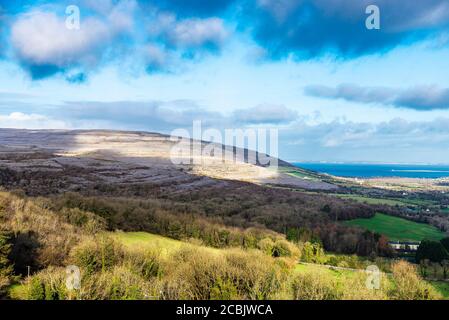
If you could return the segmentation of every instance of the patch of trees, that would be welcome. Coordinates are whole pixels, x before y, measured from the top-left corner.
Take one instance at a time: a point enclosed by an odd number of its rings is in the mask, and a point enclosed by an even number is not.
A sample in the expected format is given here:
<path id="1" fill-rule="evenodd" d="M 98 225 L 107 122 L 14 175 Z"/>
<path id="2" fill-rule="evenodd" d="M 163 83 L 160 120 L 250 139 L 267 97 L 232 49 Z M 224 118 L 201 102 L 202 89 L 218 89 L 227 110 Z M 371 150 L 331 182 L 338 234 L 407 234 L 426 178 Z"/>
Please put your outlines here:
<path id="1" fill-rule="evenodd" d="M 359 241 L 366 242 L 361 235 L 362 231 L 338 225 L 340 221 L 363 217 L 370 218 L 377 212 L 373 206 L 322 194 L 311 194 L 285 189 L 265 187 L 243 182 L 227 181 L 212 186 L 182 189 L 177 188 L 176 182 L 162 184 L 152 183 L 130 184 L 108 184 L 97 182 L 78 188 L 72 178 L 89 180 L 89 172 L 66 166 L 63 171 L 50 174 L 46 172 L 23 172 L 7 171 L 6 176 L 0 183 L 11 187 L 24 189 L 27 195 L 38 196 L 58 195 L 69 189 L 77 192 L 83 197 L 88 197 L 93 205 L 89 207 L 84 201 L 81 206 L 66 204 L 70 208 L 78 208 L 86 212 L 91 212 L 105 220 L 109 229 L 120 229 L 128 231 L 147 231 L 169 236 L 176 239 L 191 236 L 199 236 L 205 243 L 215 246 L 222 246 L 228 243 L 243 242 L 252 242 L 235 236 L 233 229 L 268 229 L 285 235 L 288 228 L 304 228 L 308 230 L 321 230 L 314 233 L 314 237 L 324 237 L 325 248 L 330 251 L 356 253 L 362 245 L 358 245 Z M 120 197 L 123 207 L 118 210 L 112 205 L 102 205 Z M 340 229 L 331 240 L 327 234 L 336 228 Z"/>
<path id="2" fill-rule="evenodd" d="M 175 194 L 168 193 L 163 197 L 150 197 L 145 200 L 138 198 L 114 198 L 97 195 L 87 197 L 79 194 L 71 193 L 55 198 L 53 202 L 57 212 L 63 207 L 77 208 L 91 212 L 105 219 L 110 230 L 118 229 L 126 231 L 146 231 L 163 235 L 176 239 L 197 238 L 202 240 L 205 244 L 216 247 L 221 247 L 237 245 L 247 247 L 252 247 L 271 230 L 284 235 L 295 241 L 307 241 L 314 240 L 322 242 L 326 250 L 344 253 L 357 253 L 365 255 L 375 254 L 385 254 L 385 250 L 379 248 L 380 237 L 373 237 L 368 240 L 361 230 L 340 225 L 338 221 L 360 217 L 372 217 L 375 212 L 370 206 L 325 195 L 310 195 L 302 193 L 263 187 L 238 182 L 230 188 L 210 188 Z M 254 235 L 255 230 L 265 230 L 260 236 Z M 113 192 L 111 186 L 108 193 Z M 251 231 L 243 232 L 246 228 Z"/>
<path id="3" fill-rule="evenodd" d="M 444 246 L 442 241 L 437 241 L 423 240 L 420 245 L 416 253 L 415 260 L 419 263 L 424 260 L 428 260 L 431 262 L 436 262 L 440 263 L 444 260 L 449 260 L 449 254 L 446 247 L 449 240 L 447 237 L 444 241 Z"/>
<path id="4" fill-rule="evenodd" d="M 76 220 L 73 209 L 78 209 L 79 214 L 84 216 L 86 212 L 91 212 L 101 217 L 105 221 L 107 230 L 140 231 L 144 231 L 165 236 L 179 240 L 192 238 L 201 240 L 203 244 L 217 248 L 232 247 L 256 248 L 259 241 L 264 238 L 269 237 L 275 239 L 283 236 L 267 229 L 254 227 L 246 229 L 225 226 L 212 219 L 193 214 L 181 206 L 174 210 L 170 211 L 166 209 L 167 204 L 157 200 L 115 199 L 96 197 L 86 197 L 73 193 L 69 193 L 63 196 L 56 198 L 51 203 L 55 212 L 59 214 L 66 212 L 67 208 L 71 209 L 72 213 L 71 219 Z"/>

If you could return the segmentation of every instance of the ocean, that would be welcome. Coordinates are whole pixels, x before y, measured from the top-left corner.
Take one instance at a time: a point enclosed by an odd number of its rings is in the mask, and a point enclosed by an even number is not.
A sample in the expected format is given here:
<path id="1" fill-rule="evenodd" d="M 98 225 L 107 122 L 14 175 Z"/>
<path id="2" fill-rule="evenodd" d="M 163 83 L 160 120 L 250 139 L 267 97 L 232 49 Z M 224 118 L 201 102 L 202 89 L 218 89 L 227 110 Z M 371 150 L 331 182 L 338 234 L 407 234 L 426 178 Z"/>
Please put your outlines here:
<path id="1" fill-rule="evenodd" d="M 449 177 L 449 165 L 416 165 L 394 164 L 371 164 L 327 163 L 292 163 L 296 166 L 322 173 L 325 173 L 337 176 L 346 177 L 371 178 L 378 177 L 394 177 L 417 178 L 438 178 Z"/>

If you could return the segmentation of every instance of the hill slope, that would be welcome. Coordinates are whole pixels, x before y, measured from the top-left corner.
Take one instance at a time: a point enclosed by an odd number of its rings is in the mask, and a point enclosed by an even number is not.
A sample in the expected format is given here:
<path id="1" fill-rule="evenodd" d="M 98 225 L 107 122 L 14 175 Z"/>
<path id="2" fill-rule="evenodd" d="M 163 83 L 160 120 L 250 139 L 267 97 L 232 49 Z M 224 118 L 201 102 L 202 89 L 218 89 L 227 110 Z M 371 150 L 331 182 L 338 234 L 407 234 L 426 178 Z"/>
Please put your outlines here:
<path id="1" fill-rule="evenodd" d="M 170 159 L 172 149 L 176 142 L 170 140 L 170 136 L 153 133 L 96 130 L 76 131 L 53 130 L 26 130 L 0 129 L 0 182 L 18 187 L 29 185 L 14 176 L 14 172 L 28 172 L 30 183 L 39 181 L 39 188 L 50 183 L 41 183 L 43 179 L 57 178 L 58 189 L 75 190 L 100 183 L 107 184 L 126 184 L 153 183 L 170 186 L 170 191 L 189 190 L 206 186 L 226 185 L 229 180 L 249 182 L 259 184 L 287 185 L 299 188 L 312 189 L 336 189 L 337 187 L 321 180 L 321 176 L 304 170 L 298 169 L 285 162 L 279 160 L 279 171 L 259 165 L 250 164 L 247 160 L 219 162 L 214 157 L 203 156 L 201 164 L 190 164 L 174 165 Z M 38 187 L 36 190 L 26 190 L 31 193 L 39 191 Z M 198 145 L 201 143 L 195 140 L 194 144 Z"/>

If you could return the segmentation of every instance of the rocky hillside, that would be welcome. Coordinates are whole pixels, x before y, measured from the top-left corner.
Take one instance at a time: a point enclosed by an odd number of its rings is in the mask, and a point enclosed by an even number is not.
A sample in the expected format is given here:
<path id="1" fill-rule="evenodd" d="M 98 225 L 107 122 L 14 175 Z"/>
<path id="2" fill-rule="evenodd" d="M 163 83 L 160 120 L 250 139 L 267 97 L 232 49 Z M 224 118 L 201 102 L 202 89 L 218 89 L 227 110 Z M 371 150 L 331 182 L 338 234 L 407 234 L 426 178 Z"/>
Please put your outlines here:
<path id="1" fill-rule="evenodd" d="M 32 194 L 34 193 L 72 190 L 76 191 L 97 185 L 144 184 L 156 184 L 172 191 L 195 189 L 201 187 L 226 185 L 233 181 L 242 181 L 257 184 L 286 185 L 299 188 L 329 190 L 337 187 L 323 180 L 321 176 L 304 170 L 298 169 L 280 160 L 278 170 L 260 165 L 249 164 L 246 158 L 242 161 L 217 161 L 216 157 L 202 157 L 202 162 L 198 164 L 193 163 L 177 165 L 173 164 L 170 157 L 172 149 L 177 142 L 171 140 L 169 136 L 156 133 L 112 131 L 99 130 L 77 131 L 53 130 L 26 130 L 0 129 L 0 181 L 3 186 L 21 188 Z M 202 143 L 196 141 L 192 143 L 198 145 Z"/>

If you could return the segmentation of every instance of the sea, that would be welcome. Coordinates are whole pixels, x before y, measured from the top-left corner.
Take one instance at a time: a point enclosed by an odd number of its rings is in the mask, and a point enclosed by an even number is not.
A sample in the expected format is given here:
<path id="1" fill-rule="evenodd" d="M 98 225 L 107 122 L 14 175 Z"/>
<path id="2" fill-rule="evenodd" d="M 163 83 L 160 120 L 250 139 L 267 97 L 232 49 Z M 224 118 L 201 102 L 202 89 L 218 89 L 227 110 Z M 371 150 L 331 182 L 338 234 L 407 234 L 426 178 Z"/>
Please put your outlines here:
<path id="1" fill-rule="evenodd" d="M 419 164 L 415 165 L 403 164 L 364 164 L 342 163 L 292 163 L 296 166 L 317 172 L 330 174 L 335 176 L 359 178 L 391 177 L 414 178 L 438 178 L 449 177 L 449 165 L 433 165 Z"/>

